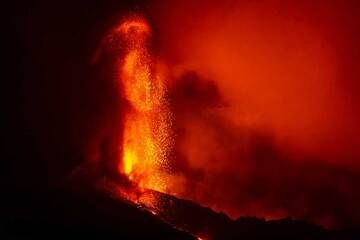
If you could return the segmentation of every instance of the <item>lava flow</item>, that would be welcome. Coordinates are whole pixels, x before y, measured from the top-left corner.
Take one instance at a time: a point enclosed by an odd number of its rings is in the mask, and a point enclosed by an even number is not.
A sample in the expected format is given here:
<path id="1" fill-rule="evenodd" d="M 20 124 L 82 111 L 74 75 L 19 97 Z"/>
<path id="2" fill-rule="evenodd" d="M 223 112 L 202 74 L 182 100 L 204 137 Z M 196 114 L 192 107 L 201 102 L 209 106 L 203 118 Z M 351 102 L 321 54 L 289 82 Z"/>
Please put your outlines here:
<path id="1" fill-rule="evenodd" d="M 166 189 L 165 177 L 168 170 L 167 159 L 171 146 L 171 138 L 170 129 L 171 119 L 166 98 L 166 90 L 164 80 L 156 60 L 151 54 L 149 50 L 149 44 L 151 36 L 151 29 L 147 21 L 143 17 L 136 16 L 125 21 L 118 27 L 114 30 L 113 34 L 120 36 L 123 41 L 119 44 L 123 45 L 125 54 L 121 58 L 118 63 L 118 81 L 121 86 L 120 91 L 128 105 L 125 115 L 123 142 L 121 144 L 122 156 L 119 162 L 119 169 L 120 173 L 125 175 L 137 186 L 142 189 L 144 188 L 164 192 Z"/>

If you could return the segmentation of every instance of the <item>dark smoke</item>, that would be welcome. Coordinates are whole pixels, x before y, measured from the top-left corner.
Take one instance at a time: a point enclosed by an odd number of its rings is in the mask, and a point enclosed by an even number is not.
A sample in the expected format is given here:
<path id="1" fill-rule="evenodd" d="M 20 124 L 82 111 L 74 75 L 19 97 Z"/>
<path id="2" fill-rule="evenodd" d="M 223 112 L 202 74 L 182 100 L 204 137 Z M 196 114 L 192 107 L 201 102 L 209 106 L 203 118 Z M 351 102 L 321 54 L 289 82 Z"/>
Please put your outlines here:
<path id="1" fill-rule="evenodd" d="M 262 216 L 268 218 L 276 218 L 290 216 L 299 219 L 303 219 L 330 227 L 338 226 L 356 226 L 360 215 L 360 208 L 357 204 L 360 200 L 360 195 L 357 187 L 360 182 L 360 175 L 358 171 L 346 168 L 332 167 L 310 155 L 303 159 L 298 159 L 296 155 L 287 153 L 278 148 L 270 131 L 241 126 L 236 126 L 222 115 L 222 110 L 229 107 L 221 95 L 215 82 L 203 78 L 195 72 L 186 72 L 174 81 L 170 90 L 170 98 L 175 120 L 176 144 L 175 150 L 177 154 L 172 162 L 175 174 L 184 175 L 186 187 L 183 196 L 225 212 L 236 218 L 243 215 L 252 216 Z M 200 148 L 200 152 L 206 153 L 189 157 L 189 148 Z M 194 128 L 203 128 L 202 136 L 192 136 Z M 194 137 L 199 140 L 198 144 L 192 145 L 187 145 L 188 140 Z M 210 138 L 208 147 L 200 145 L 203 137 Z M 205 155 L 208 159 L 203 159 Z"/>

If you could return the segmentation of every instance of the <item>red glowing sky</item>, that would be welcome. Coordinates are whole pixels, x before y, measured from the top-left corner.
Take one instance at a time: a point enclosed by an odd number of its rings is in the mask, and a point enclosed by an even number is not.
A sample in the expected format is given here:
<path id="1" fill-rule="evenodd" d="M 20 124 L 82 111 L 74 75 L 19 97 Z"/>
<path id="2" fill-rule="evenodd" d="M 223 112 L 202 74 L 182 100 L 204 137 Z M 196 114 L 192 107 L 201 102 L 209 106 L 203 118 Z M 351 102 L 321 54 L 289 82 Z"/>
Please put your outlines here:
<path id="1" fill-rule="evenodd" d="M 234 218 L 243 215 L 253 215 L 272 218 L 290 216 L 330 226 L 349 226 L 358 224 L 360 215 L 358 186 L 360 182 L 360 128 L 359 124 L 360 82 L 360 22 L 359 1 L 291 1 L 279 0 L 257 1 L 204 0 L 195 1 L 185 0 L 179 1 L 156 0 L 150 1 L 138 1 L 136 6 L 118 1 L 90 2 L 86 5 L 73 1 L 44 2 L 42 6 L 32 6 L 30 17 L 24 17 L 24 48 L 28 49 L 24 60 L 26 64 L 23 99 L 24 116 L 17 117 L 13 128 L 24 136 L 14 140 L 14 152 L 18 153 L 18 144 L 34 150 L 31 157 L 37 160 L 27 161 L 30 157 L 21 155 L 14 170 L 20 178 L 36 179 L 43 184 L 42 176 L 55 178 L 63 175 L 63 171 L 74 168 L 82 160 L 99 161 L 104 169 L 117 164 L 116 156 L 123 129 L 123 106 L 118 102 L 119 94 L 116 83 L 116 62 L 110 45 L 94 64 L 92 60 L 107 32 L 118 23 L 119 19 L 134 9 L 148 18 L 153 32 L 151 54 L 167 67 L 169 107 L 173 115 L 174 146 L 173 159 L 169 160 L 173 170 L 175 190 L 180 196 L 225 212 Z M 31 130 L 24 135 L 18 125 Z"/>
<path id="2" fill-rule="evenodd" d="M 358 93 L 359 89 L 359 48 L 357 44 L 359 21 L 355 8 L 357 4 L 344 3 L 340 1 L 315 3 L 308 1 L 290 4 L 284 1 L 265 1 L 256 3 L 249 1 L 214 1 L 198 2 L 188 1 L 174 2 L 162 1 L 155 9 L 153 16 L 161 38 L 161 48 L 165 55 L 173 61 L 175 67 L 194 70 L 204 77 L 215 81 L 229 106 L 227 114 L 233 122 L 248 124 L 252 126 L 257 125 L 271 129 L 280 145 L 287 143 L 298 153 L 313 153 L 321 155 L 325 161 L 343 165 L 358 165 L 359 129 Z"/>
<path id="3" fill-rule="evenodd" d="M 178 134 L 177 147 L 178 156 L 175 165 L 181 182 L 188 181 L 193 191 L 185 192 L 184 196 L 223 211 L 235 217 L 243 214 L 269 217 L 290 216 L 308 219 L 326 225 L 342 224 L 358 217 L 359 210 L 350 213 L 358 196 L 355 184 L 358 180 L 360 147 L 359 84 L 359 27 L 358 3 L 349 1 L 290 2 L 284 1 L 224 1 L 156 1 L 147 8 L 158 36 L 157 41 L 160 56 L 168 63 L 171 75 L 174 109 Z M 339 198 L 338 202 L 324 203 L 327 197 Z M 350 204 L 340 210 L 335 210 L 338 204 Z"/>

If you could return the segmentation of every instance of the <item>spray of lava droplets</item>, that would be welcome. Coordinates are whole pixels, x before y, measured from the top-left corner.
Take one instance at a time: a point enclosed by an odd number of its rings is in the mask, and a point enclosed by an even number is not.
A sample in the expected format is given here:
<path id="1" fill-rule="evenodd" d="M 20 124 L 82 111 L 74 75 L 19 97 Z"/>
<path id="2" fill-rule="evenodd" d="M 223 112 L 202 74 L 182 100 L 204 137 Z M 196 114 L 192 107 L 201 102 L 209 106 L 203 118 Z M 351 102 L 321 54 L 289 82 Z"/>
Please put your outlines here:
<path id="1" fill-rule="evenodd" d="M 164 192 L 166 191 L 166 176 L 169 169 L 167 161 L 171 146 L 171 136 L 170 131 L 171 119 L 171 115 L 166 97 L 166 88 L 163 74 L 156 58 L 152 56 L 149 50 L 149 43 L 152 34 L 150 26 L 144 18 L 138 16 L 127 19 L 114 30 L 114 34 L 121 36 L 123 46 L 125 50 L 125 54 L 118 64 L 119 75 L 118 79 L 122 87 L 121 91 L 129 105 L 125 117 L 123 142 L 121 147 L 122 151 L 122 158 L 119 162 L 119 169 L 121 173 L 127 175 L 129 179 L 135 183 L 141 188 L 146 188 Z"/>

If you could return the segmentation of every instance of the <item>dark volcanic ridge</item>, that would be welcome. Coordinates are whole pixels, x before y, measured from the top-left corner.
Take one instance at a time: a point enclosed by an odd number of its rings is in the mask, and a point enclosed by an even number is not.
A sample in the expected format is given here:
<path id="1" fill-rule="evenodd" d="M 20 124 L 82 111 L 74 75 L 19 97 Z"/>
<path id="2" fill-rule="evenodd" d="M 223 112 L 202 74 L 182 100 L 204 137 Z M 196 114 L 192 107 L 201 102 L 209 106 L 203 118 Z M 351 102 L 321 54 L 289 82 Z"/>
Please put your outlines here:
<path id="1" fill-rule="evenodd" d="M 191 201 L 185 200 L 166 194 L 150 190 L 144 190 L 136 193 L 138 200 L 134 201 L 128 198 L 128 193 L 133 186 L 127 182 L 120 179 L 111 179 L 103 176 L 94 178 L 87 175 L 72 177 L 57 187 L 52 186 L 39 189 L 4 189 L 4 195 L 1 212 L 0 233 L 1 239 L 27 239 L 31 238 L 44 239 L 82 238 L 89 237 L 97 239 L 159 239 L 335 239 L 360 239 L 359 231 L 330 231 L 319 226 L 293 220 L 288 218 L 274 221 L 268 221 L 253 217 L 242 217 L 236 220 L 232 220 L 226 215 L 201 206 Z M 145 199 L 156 199 L 157 204 L 151 204 Z"/>
<path id="2" fill-rule="evenodd" d="M 190 233 L 200 239 L 335 239 L 360 239 L 360 232 L 357 230 L 329 230 L 317 225 L 308 223 L 304 221 L 287 218 L 276 220 L 267 220 L 255 217 L 243 217 L 233 220 L 223 213 L 214 212 L 211 208 L 201 206 L 194 202 L 188 200 L 180 199 L 174 196 L 151 190 L 146 190 L 141 193 L 138 202 L 133 203 L 149 211 L 177 229 Z M 117 196 L 122 198 L 121 190 L 116 190 L 116 183 L 109 181 L 105 181 L 105 183 L 101 184 Z M 157 199 L 158 205 L 149 205 L 141 199 Z"/>

